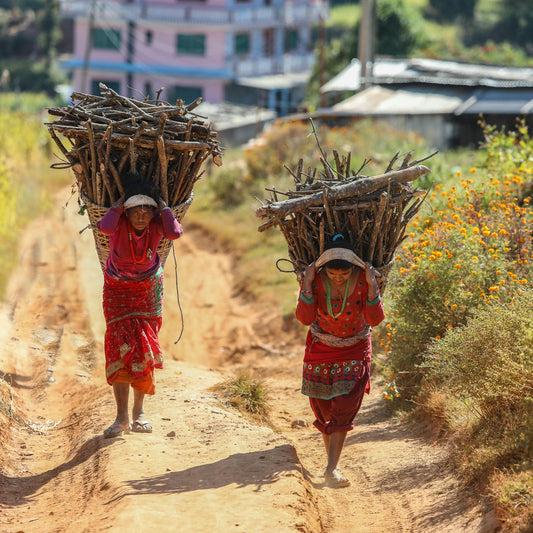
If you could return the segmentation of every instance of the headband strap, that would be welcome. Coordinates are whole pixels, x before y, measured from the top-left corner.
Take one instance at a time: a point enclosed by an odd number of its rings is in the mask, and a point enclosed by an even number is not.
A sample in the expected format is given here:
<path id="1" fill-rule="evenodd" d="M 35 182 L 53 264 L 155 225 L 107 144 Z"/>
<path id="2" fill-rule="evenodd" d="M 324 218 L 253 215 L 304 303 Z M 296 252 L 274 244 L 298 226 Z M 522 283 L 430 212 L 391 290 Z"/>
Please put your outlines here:
<path id="1" fill-rule="evenodd" d="M 322 253 L 316 262 L 316 267 L 320 267 L 332 260 L 341 260 L 346 261 L 360 267 L 364 269 L 366 266 L 364 262 L 352 251 L 348 249 L 344 248 L 330 248 Z"/>
<path id="2" fill-rule="evenodd" d="M 148 196 L 139 194 L 130 197 L 124 202 L 123 207 L 127 209 L 138 206 L 143 206 L 141 205 L 156 207 L 157 209 L 158 205 L 157 202 L 152 198 Z"/>

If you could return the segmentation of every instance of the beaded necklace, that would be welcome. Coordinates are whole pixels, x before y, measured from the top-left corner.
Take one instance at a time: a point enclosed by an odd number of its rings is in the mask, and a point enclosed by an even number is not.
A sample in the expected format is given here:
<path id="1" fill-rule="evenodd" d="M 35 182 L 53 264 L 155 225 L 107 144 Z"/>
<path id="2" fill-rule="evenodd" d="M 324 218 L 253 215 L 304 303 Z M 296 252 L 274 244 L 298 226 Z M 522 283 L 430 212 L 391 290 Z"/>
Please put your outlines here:
<path id="1" fill-rule="evenodd" d="M 145 244 L 143 253 L 140 259 L 136 257 L 133 244 L 133 238 L 131 230 L 131 224 L 128 220 L 128 230 L 130 249 L 133 261 L 137 264 L 142 263 L 146 260 L 148 248 L 150 233 L 149 226 L 147 226 L 147 231 L 145 240 Z M 151 257 L 151 252 L 150 255 Z"/>
<path id="2" fill-rule="evenodd" d="M 345 308 L 350 283 L 350 279 L 347 280 L 344 294 L 342 306 L 340 311 L 338 314 L 334 314 L 332 310 L 331 297 L 331 281 L 329 277 L 327 277 L 327 309 L 329 314 L 334 318 L 338 318 L 343 312 Z"/>

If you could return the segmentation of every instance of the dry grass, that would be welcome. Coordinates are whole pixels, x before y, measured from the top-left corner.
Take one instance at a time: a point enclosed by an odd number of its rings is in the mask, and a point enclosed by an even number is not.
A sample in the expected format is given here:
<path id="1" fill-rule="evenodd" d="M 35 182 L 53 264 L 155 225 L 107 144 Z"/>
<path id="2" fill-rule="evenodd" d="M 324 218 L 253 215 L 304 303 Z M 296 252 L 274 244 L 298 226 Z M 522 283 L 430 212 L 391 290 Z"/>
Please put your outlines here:
<path id="1" fill-rule="evenodd" d="M 245 414 L 250 416 L 256 422 L 264 423 L 268 421 L 269 415 L 268 393 L 265 384 L 261 379 L 244 374 L 241 374 L 235 377 L 229 378 L 219 384 L 215 385 L 214 390 L 218 393 L 225 404 L 233 407 Z"/>

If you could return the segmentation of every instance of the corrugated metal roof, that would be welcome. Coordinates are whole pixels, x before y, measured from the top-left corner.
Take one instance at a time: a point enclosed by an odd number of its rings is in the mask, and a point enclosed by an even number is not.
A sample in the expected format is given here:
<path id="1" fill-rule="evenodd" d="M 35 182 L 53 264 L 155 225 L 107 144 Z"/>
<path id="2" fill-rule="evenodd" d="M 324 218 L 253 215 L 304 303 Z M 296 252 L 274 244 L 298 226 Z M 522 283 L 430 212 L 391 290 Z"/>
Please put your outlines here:
<path id="1" fill-rule="evenodd" d="M 244 77 L 236 79 L 236 83 L 243 86 L 268 90 L 273 89 L 288 89 L 305 85 L 307 84 L 311 75 L 310 71 L 305 72 L 293 73 L 288 73 L 273 75 L 267 75 L 252 77 Z"/>
<path id="2" fill-rule="evenodd" d="M 354 114 L 369 115 L 408 115 L 445 114 L 452 113 L 471 96 L 471 91 L 444 89 L 438 92 L 431 90 L 419 88 L 413 89 L 403 89 L 395 90 L 378 86 L 373 86 L 333 106 L 333 111 L 349 112 Z"/>
<path id="3" fill-rule="evenodd" d="M 366 76 L 371 84 L 424 84 L 475 87 L 506 87 L 510 88 L 525 87 L 533 87 L 533 68 L 523 68 L 470 64 L 421 58 L 397 60 L 385 59 L 377 59 L 372 66 L 372 72 Z M 361 89 L 360 62 L 355 58 L 350 64 L 337 75 L 321 87 L 321 92 L 325 93 L 332 92 L 355 91 Z"/>
<path id="4" fill-rule="evenodd" d="M 455 115 L 474 114 L 502 114 L 517 115 L 529 113 L 533 110 L 533 89 L 526 90 L 512 89 L 507 90 L 499 89 L 482 89 L 474 92 L 469 100 L 461 107 L 455 111 Z"/>

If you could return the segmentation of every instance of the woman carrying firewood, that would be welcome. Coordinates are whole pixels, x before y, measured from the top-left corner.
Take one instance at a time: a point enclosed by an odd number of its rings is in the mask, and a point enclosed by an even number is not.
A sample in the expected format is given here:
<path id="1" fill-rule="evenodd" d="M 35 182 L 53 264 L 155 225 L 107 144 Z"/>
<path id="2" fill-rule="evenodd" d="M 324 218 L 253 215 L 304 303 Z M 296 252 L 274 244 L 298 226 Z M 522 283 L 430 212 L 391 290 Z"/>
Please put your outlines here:
<path id="1" fill-rule="evenodd" d="M 152 183 L 137 180 L 135 176 L 126 176 L 127 185 L 123 197 L 111 207 L 98 223 L 98 229 L 110 238 L 110 252 L 106 264 L 104 275 L 103 304 L 106 326 L 105 341 L 106 375 L 108 383 L 112 385 L 116 404 L 116 419 L 104 432 L 104 437 L 116 437 L 128 429 L 135 432 L 152 432 L 152 427 L 146 419 L 144 411 L 144 395 L 155 393 L 154 369 L 162 367 L 162 356 L 158 336 L 162 321 L 163 281 L 163 269 L 157 249 L 162 237 L 173 240 L 179 238 L 183 233 L 181 225 L 167 206 Z M 128 407 L 130 385 L 133 390 L 132 422 L 130 427 Z"/>
<path id="2" fill-rule="evenodd" d="M 378 325 L 384 318 L 384 311 L 373 267 L 356 256 L 351 246 L 341 235 L 337 235 L 317 260 L 306 268 L 302 282 L 296 312 L 297 319 L 305 325 L 310 326 L 307 337 L 303 368 L 302 393 L 309 397 L 310 405 L 316 418 L 314 425 L 322 433 L 327 455 L 325 479 L 327 485 L 333 487 L 347 487 L 351 482 L 339 472 L 338 465 L 347 432 L 353 428 L 353 421 L 361 406 L 364 394 L 369 391 L 371 352 L 371 328 Z"/>

